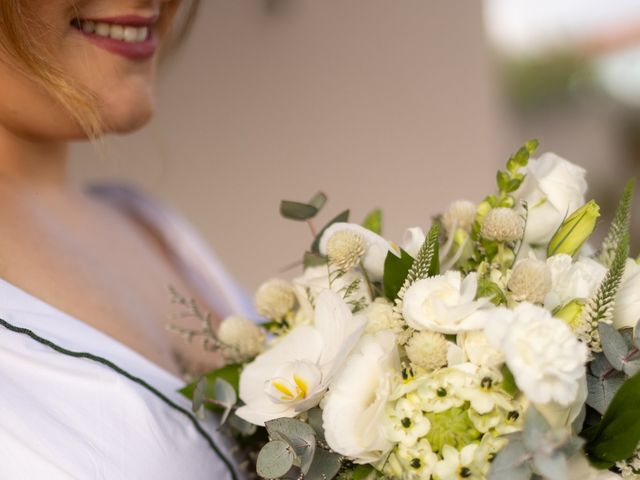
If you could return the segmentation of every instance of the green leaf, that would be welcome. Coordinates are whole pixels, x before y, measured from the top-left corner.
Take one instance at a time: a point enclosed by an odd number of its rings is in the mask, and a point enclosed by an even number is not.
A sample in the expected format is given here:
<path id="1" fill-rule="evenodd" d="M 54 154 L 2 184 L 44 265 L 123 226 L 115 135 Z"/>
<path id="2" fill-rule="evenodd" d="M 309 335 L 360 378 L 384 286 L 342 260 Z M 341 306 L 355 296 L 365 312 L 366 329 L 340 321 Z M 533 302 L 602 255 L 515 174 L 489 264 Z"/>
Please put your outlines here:
<path id="1" fill-rule="evenodd" d="M 207 382 L 206 378 L 202 377 L 197 382 L 193 391 L 192 402 L 192 411 L 195 413 L 199 411 L 203 406 L 205 402 L 206 398 L 206 390 Z"/>
<path id="2" fill-rule="evenodd" d="M 399 257 L 391 251 L 389 251 L 385 260 L 383 281 L 385 297 L 391 301 L 394 301 L 403 285 L 410 269 L 414 261 L 413 257 L 405 251 L 401 249 L 401 256 Z"/>
<path id="3" fill-rule="evenodd" d="M 314 240 L 311 247 L 311 252 L 315 253 L 319 253 L 319 246 L 322 236 L 327 229 L 332 225 L 336 223 L 348 222 L 349 218 L 350 210 L 345 210 L 339 214 L 334 218 L 326 225 L 323 228 L 318 234 Z"/>
<path id="4" fill-rule="evenodd" d="M 327 197 L 323 192 L 319 192 L 307 203 L 310 205 L 316 208 L 318 212 L 323 208 L 327 201 Z"/>
<path id="5" fill-rule="evenodd" d="M 490 299 L 496 306 L 503 305 L 507 305 L 507 299 L 505 294 L 501 288 L 497 284 L 491 280 L 487 278 L 480 278 L 478 282 L 478 286 L 476 294 L 477 298 L 485 297 Z"/>
<path id="6" fill-rule="evenodd" d="M 286 441 L 293 449 L 296 455 L 300 460 L 301 464 L 300 467 L 303 474 L 306 474 L 310 467 L 316 450 L 316 439 L 315 432 L 312 427 L 302 421 L 290 418 L 279 418 L 265 423 L 265 426 L 269 434 L 270 438 Z"/>
<path id="7" fill-rule="evenodd" d="M 637 374 L 624 382 L 617 392 L 599 423 L 594 428 L 582 433 L 587 442 L 585 450 L 592 463 L 608 468 L 617 461 L 626 459 L 632 456 L 640 440 L 640 374 Z"/>
<path id="8" fill-rule="evenodd" d="M 316 452 L 315 456 L 308 472 L 304 477 L 305 480 L 329 480 L 333 479 L 340 469 L 342 465 L 342 463 L 339 455 L 321 448 L 318 448 Z"/>
<path id="9" fill-rule="evenodd" d="M 283 476 L 292 468 L 295 457 L 293 450 L 287 443 L 281 440 L 273 440 L 265 445 L 261 450 L 258 455 L 256 467 L 258 475 L 264 478 L 274 479 Z"/>
<path id="10" fill-rule="evenodd" d="M 621 371 L 625 362 L 625 358 L 629 352 L 629 348 L 622 334 L 611 325 L 604 323 L 600 323 L 598 327 L 603 352 L 609 362 L 616 370 Z"/>
<path id="11" fill-rule="evenodd" d="M 509 368 L 505 365 L 502 366 L 501 372 L 503 379 L 501 383 L 501 387 L 503 391 L 512 396 L 514 396 L 518 393 L 518 389 L 513 375 Z"/>
<path id="12" fill-rule="evenodd" d="M 375 209 L 367 215 L 363 222 L 362 226 L 379 235 L 382 233 L 382 213 L 381 209 Z"/>
<path id="13" fill-rule="evenodd" d="M 208 398 L 215 398 L 215 381 L 217 378 L 221 378 L 230 384 L 237 393 L 238 393 L 240 372 L 243 365 L 235 364 L 230 364 L 213 371 L 203 376 L 203 378 L 197 380 L 179 390 L 182 395 L 191 400 L 193 400 L 194 392 L 199 381 L 206 379 L 206 387 L 205 396 Z M 218 411 L 220 410 L 209 404 L 205 404 L 206 408 Z"/>
<path id="14" fill-rule="evenodd" d="M 375 473 L 375 469 L 370 465 L 358 465 L 354 470 L 352 480 L 368 480 L 371 475 Z"/>
<path id="15" fill-rule="evenodd" d="M 327 264 L 327 258 L 321 254 L 307 251 L 309 252 L 305 252 L 303 259 L 303 263 L 304 269 L 319 266 L 323 266 Z"/>
<path id="16" fill-rule="evenodd" d="M 303 203 L 292 201 L 283 200 L 280 205 L 280 214 L 285 218 L 297 221 L 306 221 L 316 216 L 319 210 L 315 206 Z"/>
<path id="17" fill-rule="evenodd" d="M 623 237 L 629 233 L 630 226 L 633 195 L 635 184 L 635 179 L 631 179 L 627 184 L 620 200 L 613 220 L 608 233 L 601 247 L 597 257 L 600 262 L 609 268 L 614 260 L 617 248 Z"/>

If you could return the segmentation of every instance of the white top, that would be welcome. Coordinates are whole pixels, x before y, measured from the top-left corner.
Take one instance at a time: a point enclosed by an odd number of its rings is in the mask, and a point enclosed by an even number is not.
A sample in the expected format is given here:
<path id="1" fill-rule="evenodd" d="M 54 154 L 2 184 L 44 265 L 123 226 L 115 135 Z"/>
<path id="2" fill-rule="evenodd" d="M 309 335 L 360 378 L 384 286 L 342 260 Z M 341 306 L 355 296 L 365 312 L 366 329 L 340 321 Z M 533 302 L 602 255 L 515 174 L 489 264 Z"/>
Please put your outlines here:
<path id="1" fill-rule="evenodd" d="M 225 459 L 231 459 L 211 417 L 201 425 L 221 451 L 220 456 L 192 423 L 193 418 L 171 407 L 147 389 L 104 365 L 88 358 L 76 358 L 60 352 L 4 325 L 0 325 L 0 480 L 60 480 L 64 479 L 171 480 L 228 480 L 233 478 Z M 0 279 L 0 319 L 15 327 L 27 329 L 39 336 L 70 351 L 85 352 L 107 359 L 136 377 L 140 378 L 189 412 L 191 403 L 176 391 L 185 383 L 121 343 L 5 281 Z M 214 265 L 199 276 L 211 278 L 213 291 L 226 292 L 215 303 L 225 306 L 223 313 L 250 313 L 250 308 L 237 287 L 225 276 L 222 267 Z M 193 254 L 190 244 L 202 243 L 189 228 L 175 228 L 176 216 L 173 220 L 174 239 Z M 209 261 L 218 263 L 211 253 Z M 171 232 L 172 225 L 163 225 Z"/>

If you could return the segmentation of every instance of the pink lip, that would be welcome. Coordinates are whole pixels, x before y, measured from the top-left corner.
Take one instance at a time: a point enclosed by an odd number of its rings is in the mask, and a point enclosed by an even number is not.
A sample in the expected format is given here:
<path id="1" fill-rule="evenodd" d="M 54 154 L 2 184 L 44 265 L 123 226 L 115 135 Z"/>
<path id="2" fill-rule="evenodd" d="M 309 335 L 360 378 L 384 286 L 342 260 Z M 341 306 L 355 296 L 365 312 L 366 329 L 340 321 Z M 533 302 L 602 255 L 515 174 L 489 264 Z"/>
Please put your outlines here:
<path id="1" fill-rule="evenodd" d="M 95 19 L 82 19 L 100 23 L 100 22 L 125 26 L 140 27 L 149 27 L 149 34 L 146 40 L 139 42 L 127 42 L 107 37 L 100 36 L 94 33 L 87 33 L 77 26 L 73 24 L 73 28 L 95 45 L 103 49 L 131 60 L 146 60 L 154 56 L 158 46 L 158 42 L 152 28 L 159 16 L 149 17 L 144 17 L 133 15 Z"/>

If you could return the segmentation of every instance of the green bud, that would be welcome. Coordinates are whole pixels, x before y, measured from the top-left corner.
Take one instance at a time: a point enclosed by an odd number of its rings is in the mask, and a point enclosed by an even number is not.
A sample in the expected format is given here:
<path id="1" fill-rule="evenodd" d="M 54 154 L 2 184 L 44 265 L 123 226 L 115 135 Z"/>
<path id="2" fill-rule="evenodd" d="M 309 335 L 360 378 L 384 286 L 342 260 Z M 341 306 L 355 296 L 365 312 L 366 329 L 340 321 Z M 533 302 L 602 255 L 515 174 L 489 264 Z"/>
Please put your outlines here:
<path id="1" fill-rule="evenodd" d="M 600 209 L 596 202 L 592 200 L 581 207 L 569 216 L 558 229 L 549 243 L 547 250 L 548 257 L 558 254 L 564 253 L 572 256 L 577 253 L 585 242 L 591 235 L 595 228 L 597 219 L 600 215 Z"/>
<path id="2" fill-rule="evenodd" d="M 478 214 L 480 218 L 484 218 L 488 213 L 490 211 L 494 208 L 488 200 L 485 200 L 479 204 L 477 208 Z"/>
<path id="3" fill-rule="evenodd" d="M 555 317 L 565 322 L 574 332 L 585 304 L 584 300 L 576 299 L 571 301 L 563 306 L 558 308 L 554 313 L 554 317 Z"/>

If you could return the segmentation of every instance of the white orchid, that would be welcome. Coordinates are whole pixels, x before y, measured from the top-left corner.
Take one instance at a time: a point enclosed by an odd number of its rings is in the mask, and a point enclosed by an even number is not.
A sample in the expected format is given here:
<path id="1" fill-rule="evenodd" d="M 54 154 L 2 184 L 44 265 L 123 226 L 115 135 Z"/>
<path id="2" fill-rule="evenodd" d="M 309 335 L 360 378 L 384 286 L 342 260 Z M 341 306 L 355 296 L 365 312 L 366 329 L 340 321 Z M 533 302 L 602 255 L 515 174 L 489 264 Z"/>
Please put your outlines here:
<path id="1" fill-rule="evenodd" d="M 389 242 L 379 235 L 359 225 L 350 223 L 338 222 L 326 229 L 321 238 L 319 246 L 320 251 L 323 255 L 327 255 L 327 246 L 331 237 L 338 232 L 346 230 L 356 233 L 362 237 L 365 245 L 365 252 L 362 258 L 363 265 L 369 274 L 372 280 L 379 280 L 383 278 L 385 260 L 388 253 L 392 248 Z"/>
<path id="2" fill-rule="evenodd" d="M 449 271 L 444 274 L 424 279 L 415 283 L 406 291 L 403 302 L 403 315 L 408 325 L 417 330 L 430 330 L 446 334 L 450 334 L 483 328 L 486 317 L 478 311 L 490 303 L 489 299 L 483 298 L 475 300 L 477 288 L 477 273 L 471 273 L 463 279 L 461 273 L 457 271 Z"/>
<path id="3" fill-rule="evenodd" d="M 327 289 L 318 296 L 313 326 L 303 325 L 294 329 L 244 368 L 240 378 L 239 392 L 241 400 L 246 404 L 237 410 L 237 415 L 247 421 L 257 425 L 264 425 L 265 421 L 281 417 L 293 417 L 317 405 L 333 380 L 342 367 L 347 356 L 358 341 L 366 323 L 366 319 L 360 316 L 354 316 L 339 295 Z"/>

